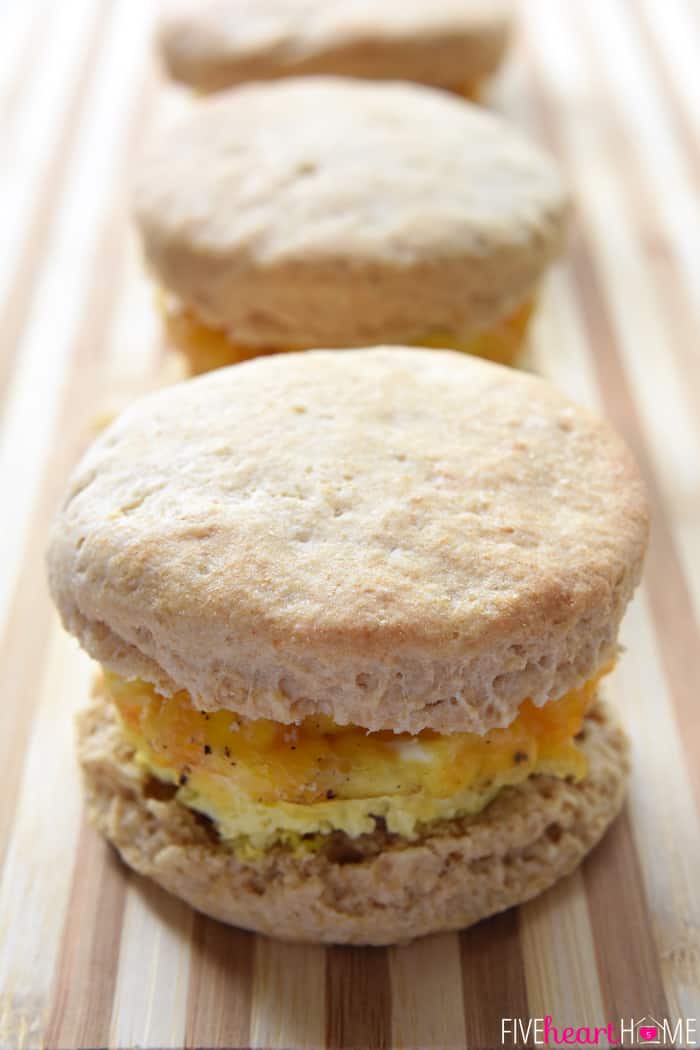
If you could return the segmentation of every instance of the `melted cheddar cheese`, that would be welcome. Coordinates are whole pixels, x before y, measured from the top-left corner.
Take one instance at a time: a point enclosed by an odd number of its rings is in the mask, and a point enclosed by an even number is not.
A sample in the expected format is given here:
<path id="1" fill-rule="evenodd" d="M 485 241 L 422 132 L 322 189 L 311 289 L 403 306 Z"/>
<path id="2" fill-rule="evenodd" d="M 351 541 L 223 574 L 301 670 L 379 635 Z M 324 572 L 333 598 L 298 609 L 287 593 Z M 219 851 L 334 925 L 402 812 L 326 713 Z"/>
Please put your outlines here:
<path id="1" fill-rule="evenodd" d="M 481 736 L 470 733 L 440 734 L 427 730 L 415 735 L 368 731 L 358 726 L 338 726 L 323 715 L 288 725 L 266 720 L 246 720 L 229 711 L 203 712 L 194 708 L 186 691 L 166 699 L 144 682 L 127 682 L 107 672 L 103 682 L 118 711 L 127 737 L 140 763 L 152 774 L 177 786 L 177 799 L 213 818 L 222 837 L 258 850 L 274 843 L 341 830 L 352 836 L 372 831 L 377 817 L 383 818 L 389 830 L 411 838 L 422 823 L 480 811 L 503 787 L 517 784 L 536 772 L 580 779 L 586 774 L 586 761 L 574 739 L 594 698 L 597 679 L 539 708 L 526 699 L 512 724 Z"/>
<path id="2" fill-rule="evenodd" d="M 256 357 L 281 352 L 280 348 L 254 348 L 237 346 L 230 341 L 225 331 L 211 327 L 199 320 L 194 312 L 167 295 L 161 295 L 160 308 L 163 317 L 167 341 L 185 356 L 191 374 L 199 374 Z M 453 349 L 504 364 L 511 364 L 521 349 L 530 317 L 534 307 L 534 301 L 530 298 L 510 314 L 487 329 L 461 337 L 445 332 L 430 332 L 414 344 L 421 347 Z M 304 347 L 288 347 L 288 351 Z"/>

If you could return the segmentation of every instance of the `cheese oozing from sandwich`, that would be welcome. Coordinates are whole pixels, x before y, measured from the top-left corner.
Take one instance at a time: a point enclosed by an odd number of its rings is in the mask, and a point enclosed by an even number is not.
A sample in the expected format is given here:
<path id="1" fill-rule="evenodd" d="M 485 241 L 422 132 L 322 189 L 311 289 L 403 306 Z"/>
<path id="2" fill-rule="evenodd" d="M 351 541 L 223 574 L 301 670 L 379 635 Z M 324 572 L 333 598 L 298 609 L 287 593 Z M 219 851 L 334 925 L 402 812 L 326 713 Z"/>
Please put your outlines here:
<path id="1" fill-rule="evenodd" d="M 383 819 L 388 830 L 411 839 L 425 823 L 478 812 L 501 790 L 539 772 L 579 780 L 586 775 L 586 759 L 574 740 L 595 697 L 598 677 L 539 708 L 525 699 L 513 723 L 481 735 L 470 733 L 439 734 L 428 729 L 416 735 L 387 731 L 371 732 L 354 725 L 339 726 L 323 715 L 294 724 L 245 719 L 228 710 L 199 712 L 185 691 L 166 698 L 142 681 L 127 681 L 105 671 L 104 686 L 118 710 L 127 739 L 139 763 L 150 774 L 176 786 L 178 801 L 212 818 L 221 837 L 244 849 L 261 850 L 277 842 L 313 845 L 314 837 L 340 830 L 352 837 L 375 830 L 377 817 Z"/>
<path id="2" fill-rule="evenodd" d="M 159 298 L 160 311 L 163 317 L 167 342 L 184 355 L 192 374 L 199 374 L 256 357 L 305 347 L 270 348 L 235 345 L 223 330 L 208 325 L 199 319 L 194 311 L 178 302 L 175 298 L 164 293 Z M 511 364 L 521 349 L 535 301 L 531 298 L 488 328 L 461 336 L 448 332 L 429 332 L 414 344 L 421 347 L 452 349 L 491 360 L 503 364 Z"/>

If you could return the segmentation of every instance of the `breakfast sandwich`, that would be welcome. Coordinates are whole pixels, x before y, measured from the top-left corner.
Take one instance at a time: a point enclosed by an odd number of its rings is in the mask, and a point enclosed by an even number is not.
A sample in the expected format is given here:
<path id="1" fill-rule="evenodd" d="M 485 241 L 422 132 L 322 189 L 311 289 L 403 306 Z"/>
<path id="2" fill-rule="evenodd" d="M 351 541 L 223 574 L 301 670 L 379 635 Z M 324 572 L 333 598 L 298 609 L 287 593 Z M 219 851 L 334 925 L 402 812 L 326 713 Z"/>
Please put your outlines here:
<path id="1" fill-rule="evenodd" d="M 159 34 L 159 49 L 168 75 L 201 93 L 213 92 L 245 82 L 312 74 L 329 74 L 374 79 L 393 79 L 421 82 L 474 98 L 502 61 L 509 37 L 510 5 L 499 0 L 293 0 L 193 0 L 168 6 Z"/>
<path id="2" fill-rule="evenodd" d="M 218 920 L 293 940 L 382 944 L 466 926 L 539 893 L 574 868 L 601 836 L 622 805 L 628 762 L 626 739 L 597 689 L 618 656 L 618 626 L 641 571 L 648 529 L 645 490 L 628 450 L 608 427 L 536 378 L 458 353 L 392 348 L 322 351 L 262 358 L 164 389 L 133 405 L 99 437 L 76 470 L 53 529 L 49 555 L 50 584 L 64 623 L 102 668 L 92 701 L 79 718 L 80 750 L 90 816 L 131 866 Z"/>
<path id="3" fill-rule="evenodd" d="M 203 101 L 151 145 L 136 177 L 135 212 L 147 262 L 157 280 L 168 342 L 183 352 L 195 373 L 267 353 L 314 348 L 404 344 L 456 348 L 508 364 L 521 346 L 540 278 L 562 247 L 567 200 L 556 166 L 501 119 L 439 91 L 414 85 L 311 77 L 241 87 Z"/>

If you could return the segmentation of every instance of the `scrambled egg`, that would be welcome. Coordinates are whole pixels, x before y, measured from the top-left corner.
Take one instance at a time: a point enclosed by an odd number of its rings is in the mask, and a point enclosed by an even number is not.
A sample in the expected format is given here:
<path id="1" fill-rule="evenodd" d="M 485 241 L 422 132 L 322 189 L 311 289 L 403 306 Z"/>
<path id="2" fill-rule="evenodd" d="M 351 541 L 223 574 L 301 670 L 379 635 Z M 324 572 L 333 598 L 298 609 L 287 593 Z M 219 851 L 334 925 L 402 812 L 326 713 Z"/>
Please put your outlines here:
<path id="1" fill-rule="evenodd" d="M 164 320 L 166 336 L 169 342 L 184 354 L 193 373 L 198 374 L 256 357 L 280 352 L 276 349 L 254 348 L 237 346 L 230 342 L 225 332 L 208 326 L 199 320 L 193 311 L 179 304 L 171 297 L 161 294 L 160 307 Z M 445 332 L 431 332 L 414 344 L 422 347 L 454 349 L 504 364 L 512 363 L 522 344 L 529 320 L 534 308 L 534 300 L 528 299 L 509 315 L 488 329 L 460 338 Z"/>
<path id="2" fill-rule="evenodd" d="M 268 720 L 247 720 L 225 710 L 209 713 L 195 710 L 186 691 L 166 699 L 145 682 L 128 682 L 106 672 L 104 684 L 120 715 L 127 738 L 136 751 L 137 759 L 153 776 L 178 785 L 177 799 L 214 819 L 221 836 L 242 848 L 258 850 L 280 841 L 299 845 L 302 836 L 311 837 L 341 830 L 353 837 L 374 830 L 376 817 L 383 818 L 389 831 L 414 838 L 424 823 L 480 811 L 504 786 L 517 784 L 536 772 L 580 779 L 586 775 L 586 760 L 574 739 L 594 698 L 597 678 L 538 709 L 527 699 L 509 727 L 492 730 L 483 736 L 470 733 L 441 734 L 426 730 L 417 735 L 371 732 L 356 726 L 339 726 L 321 715 L 290 726 Z"/>

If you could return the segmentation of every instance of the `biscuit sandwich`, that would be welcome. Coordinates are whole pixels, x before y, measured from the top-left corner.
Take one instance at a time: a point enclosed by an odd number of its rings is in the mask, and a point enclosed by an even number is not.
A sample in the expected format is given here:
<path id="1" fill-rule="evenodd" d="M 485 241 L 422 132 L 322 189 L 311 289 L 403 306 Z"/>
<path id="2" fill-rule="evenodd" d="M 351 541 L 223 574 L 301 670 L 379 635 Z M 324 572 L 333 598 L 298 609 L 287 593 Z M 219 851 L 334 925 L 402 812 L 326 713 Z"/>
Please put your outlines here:
<path id="1" fill-rule="evenodd" d="M 541 277 L 562 246 L 568 200 L 553 162 L 499 118 L 439 91 L 414 85 L 312 77 L 241 87 L 205 100 L 151 144 L 135 180 L 135 213 L 147 262 L 159 287 L 168 342 L 183 352 L 195 373 L 265 353 L 314 348 L 406 344 L 455 348 L 510 363 L 521 345 Z"/>
<path id="2" fill-rule="evenodd" d="M 458 353 L 393 347 L 264 357 L 165 389 L 133 405 L 99 437 L 76 470 L 54 526 L 49 554 L 50 584 L 64 624 L 103 668 L 95 694 L 80 718 L 80 751 L 90 816 L 130 865 L 210 916 L 278 937 L 303 941 L 386 944 L 468 925 L 538 894 L 573 869 L 599 839 L 622 805 L 628 763 L 626 738 L 598 693 L 598 682 L 616 660 L 618 625 L 640 574 L 648 529 L 645 490 L 630 455 L 613 431 L 538 379 Z"/>
<path id="3" fill-rule="evenodd" d="M 328 74 L 374 79 L 393 79 L 421 82 L 474 98 L 500 64 L 509 39 L 510 5 L 498 0 L 340 0 L 191 0 L 170 6 L 161 24 L 158 43 L 165 69 L 171 77 L 204 94 L 246 82 L 312 74 Z"/>

